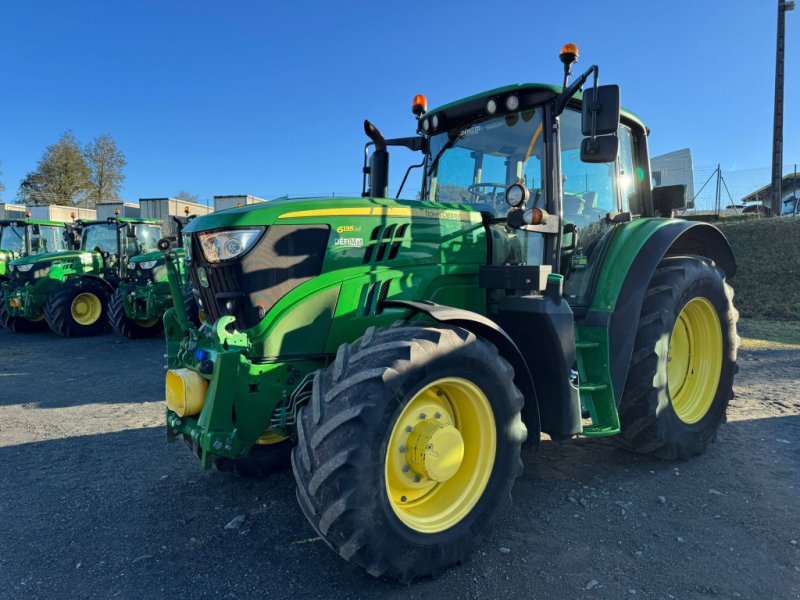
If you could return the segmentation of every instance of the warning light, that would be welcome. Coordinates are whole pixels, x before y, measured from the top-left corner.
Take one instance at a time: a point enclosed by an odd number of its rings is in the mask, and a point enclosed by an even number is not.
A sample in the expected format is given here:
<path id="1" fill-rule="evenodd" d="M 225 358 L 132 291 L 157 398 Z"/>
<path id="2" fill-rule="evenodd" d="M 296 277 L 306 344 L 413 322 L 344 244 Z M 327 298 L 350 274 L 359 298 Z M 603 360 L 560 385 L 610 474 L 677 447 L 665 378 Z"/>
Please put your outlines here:
<path id="1" fill-rule="evenodd" d="M 76 214 L 74 211 L 70 213 L 70 215 L 71 219 L 75 219 L 76 218 Z"/>
<path id="2" fill-rule="evenodd" d="M 578 48 L 576 44 L 568 43 L 562 47 L 559 57 L 564 67 L 564 74 L 563 87 L 566 88 L 571 74 L 571 66 L 577 62 L 579 57 Z"/>
<path id="3" fill-rule="evenodd" d="M 184 212 L 188 217 L 190 210 L 188 206 L 184 206 Z"/>
<path id="4" fill-rule="evenodd" d="M 543 220 L 544 214 L 542 210 L 538 208 L 531 209 L 530 224 L 533 225 L 537 225 L 541 224 Z"/>
<path id="5" fill-rule="evenodd" d="M 30 211 L 26 211 L 25 214 L 26 218 L 30 218 L 31 217 L 31 213 Z"/>
<path id="6" fill-rule="evenodd" d="M 561 55 L 568 54 L 574 54 L 576 59 L 578 57 L 579 53 L 577 45 L 570 43 L 563 45 L 560 53 Z"/>
<path id="7" fill-rule="evenodd" d="M 115 208 L 114 211 L 115 216 L 119 216 L 120 214 L 120 210 L 117 208 Z"/>
<path id="8" fill-rule="evenodd" d="M 418 118 L 427 112 L 427 98 L 421 94 L 417 94 L 414 98 L 412 104 L 412 111 Z"/>

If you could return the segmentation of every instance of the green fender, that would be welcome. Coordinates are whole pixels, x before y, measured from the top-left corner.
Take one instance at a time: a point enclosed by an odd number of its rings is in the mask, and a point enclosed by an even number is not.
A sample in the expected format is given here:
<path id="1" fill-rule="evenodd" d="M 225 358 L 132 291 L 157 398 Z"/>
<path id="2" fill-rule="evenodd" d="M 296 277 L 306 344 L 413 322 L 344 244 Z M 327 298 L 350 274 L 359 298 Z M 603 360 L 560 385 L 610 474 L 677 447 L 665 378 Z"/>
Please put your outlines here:
<path id="1" fill-rule="evenodd" d="M 591 306 L 578 326 L 587 331 L 591 328 L 607 328 L 610 361 L 609 365 L 615 400 L 618 406 L 621 399 L 638 328 L 632 325 L 638 322 L 646 290 L 657 267 L 665 256 L 694 255 L 711 258 L 724 272 L 728 280 L 736 273 L 735 257 L 727 240 L 721 231 L 709 223 L 663 218 L 644 218 L 618 227 L 604 258 Z"/>

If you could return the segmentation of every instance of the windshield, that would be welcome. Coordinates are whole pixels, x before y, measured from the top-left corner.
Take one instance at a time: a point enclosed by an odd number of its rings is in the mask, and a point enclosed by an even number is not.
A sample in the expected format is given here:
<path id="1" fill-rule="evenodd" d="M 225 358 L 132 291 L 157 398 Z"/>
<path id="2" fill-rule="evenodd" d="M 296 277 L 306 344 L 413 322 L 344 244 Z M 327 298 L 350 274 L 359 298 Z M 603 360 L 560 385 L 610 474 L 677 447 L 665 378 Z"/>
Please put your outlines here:
<path id="1" fill-rule="evenodd" d="M 58 252 L 68 250 L 67 242 L 64 237 L 64 228 L 57 226 L 31 225 L 31 254 L 38 254 L 52 252 Z"/>
<path id="2" fill-rule="evenodd" d="M 129 257 L 142 253 L 157 251 L 157 243 L 161 236 L 161 227 L 156 224 L 139 223 L 124 226 L 120 233 L 122 241 L 124 254 Z M 81 248 L 86 251 L 92 251 L 96 250 L 113 254 L 117 254 L 117 224 L 113 223 L 105 224 L 89 225 L 83 230 Z M 132 227 L 136 237 L 129 237 L 127 227 Z"/>
<path id="3" fill-rule="evenodd" d="M 115 254 L 117 251 L 116 224 L 95 224 L 85 227 L 82 233 L 81 249 L 85 251 L 97 251 Z"/>
<path id="4" fill-rule="evenodd" d="M 144 253 L 158 251 L 157 242 L 161 237 L 162 231 L 160 225 L 150 224 L 137 224 L 134 226 L 136 234 L 136 239 L 127 238 L 129 244 L 134 243 L 138 243 L 138 252 L 133 253 Z"/>
<path id="5" fill-rule="evenodd" d="M 23 253 L 25 248 L 24 237 L 24 227 L 13 225 L 8 225 L 1 228 L 0 231 L 0 250 L 11 251 L 17 253 Z"/>
<path id="6" fill-rule="evenodd" d="M 467 124 L 455 130 L 435 135 L 430 139 L 430 154 L 427 162 L 426 199 L 439 202 L 469 203 L 484 211 L 497 215 L 505 215 L 509 208 L 504 199 L 505 188 L 515 183 L 523 183 L 531 192 L 531 205 L 543 206 L 542 189 L 542 109 L 536 108 Z"/>

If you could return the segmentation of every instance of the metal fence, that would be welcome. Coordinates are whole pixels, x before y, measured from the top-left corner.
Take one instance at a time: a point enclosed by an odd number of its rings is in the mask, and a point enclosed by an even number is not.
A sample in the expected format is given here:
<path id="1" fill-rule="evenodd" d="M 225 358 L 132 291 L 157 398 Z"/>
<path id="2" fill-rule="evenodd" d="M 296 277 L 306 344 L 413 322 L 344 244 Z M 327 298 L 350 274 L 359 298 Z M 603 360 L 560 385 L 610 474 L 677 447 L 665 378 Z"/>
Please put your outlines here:
<path id="1" fill-rule="evenodd" d="M 725 215 L 741 213 L 745 210 L 758 214 L 766 214 L 763 210 L 759 211 L 757 205 L 761 203 L 769 207 L 771 188 L 771 168 L 767 166 L 754 168 L 727 168 L 722 165 L 695 166 L 694 169 L 684 168 L 672 169 L 669 173 L 669 181 L 693 182 L 693 193 L 686 213 Z M 782 196 L 787 205 L 792 198 L 800 200 L 800 172 L 796 163 L 784 165 L 783 171 Z"/>

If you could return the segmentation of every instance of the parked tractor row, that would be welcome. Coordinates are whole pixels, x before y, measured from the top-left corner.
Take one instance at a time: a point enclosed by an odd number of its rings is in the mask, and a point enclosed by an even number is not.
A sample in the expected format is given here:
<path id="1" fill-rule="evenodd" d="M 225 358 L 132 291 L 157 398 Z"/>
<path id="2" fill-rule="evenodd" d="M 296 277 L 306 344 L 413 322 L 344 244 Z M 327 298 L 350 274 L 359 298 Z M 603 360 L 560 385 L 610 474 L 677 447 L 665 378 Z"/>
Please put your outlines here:
<path id="1" fill-rule="evenodd" d="M 166 279 L 163 257 L 155 245 L 163 236 L 163 223 L 155 220 L 125 218 L 117 215 L 103 220 L 75 220 L 69 223 L 45 222 L 24 219 L 2 222 L 0 246 L 10 259 L 0 275 L 3 295 L 0 305 L 0 325 L 18 333 L 25 333 L 50 330 L 66 337 L 84 337 L 102 334 L 109 326 L 129 338 L 151 337 L 161 333 L 163 314 L 172 301 Z M 173 217 L 176 236 L 176 262 L 184 285 L 186 280 L 181 237 L 182 228 L 189 221 L 188 217 Z"/>
<path id="2" fill-rule="evenodd" d="M 17 333 L 28 333 L 50 330 L 66 337 L 81 337 L 98 335 L 110 329 L 131 339 L 159 336 L 163 330 L 163 315 L 173 302 L 172 292 L 167 282 L 164 257 L 156 248 L 158 240 L 164 238 L 170 240 L 181 283 L 180 302 L 184 302 L 190 318 L 199 323 L 204 314 L 197 307 L 186 274 L 187 253 L 183 249 L 183 229 L 193 217 L 213 211 L 208 207 L 171 198 L 144 198 L 137 204 L 117 202 L 98 205 L 97 210 L 77 209 L 71 212 L 64 206 L 32 206 L 25 212 L 23 207 L 5 206 L 6 219 L 0 219 L 0 325 Z M 238 195 L 214 197 L 214 210 L 221 210 L 263 202 L 259 197 Z"/>

